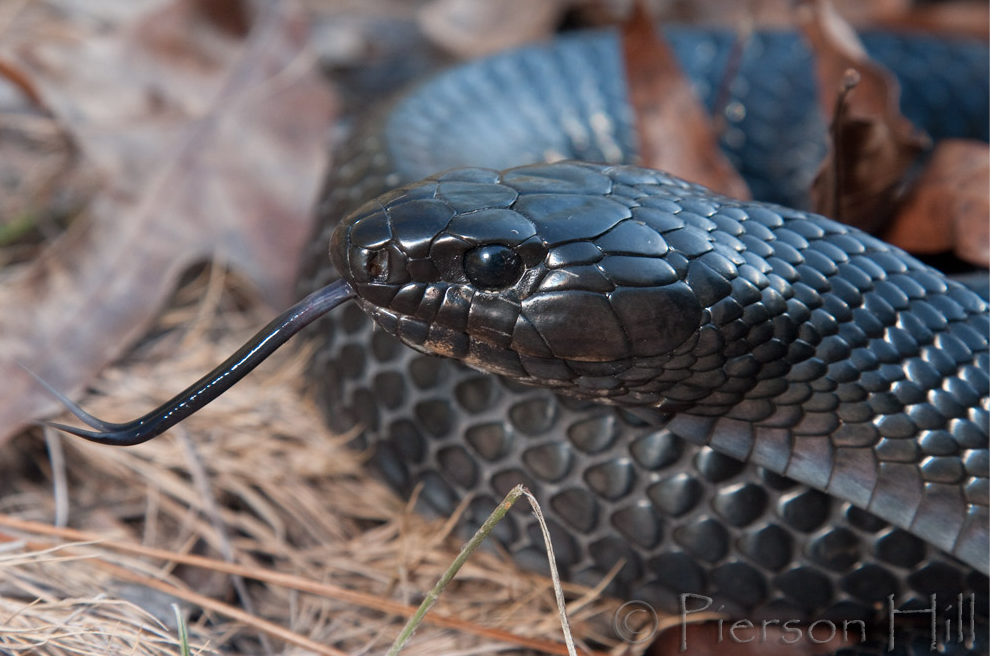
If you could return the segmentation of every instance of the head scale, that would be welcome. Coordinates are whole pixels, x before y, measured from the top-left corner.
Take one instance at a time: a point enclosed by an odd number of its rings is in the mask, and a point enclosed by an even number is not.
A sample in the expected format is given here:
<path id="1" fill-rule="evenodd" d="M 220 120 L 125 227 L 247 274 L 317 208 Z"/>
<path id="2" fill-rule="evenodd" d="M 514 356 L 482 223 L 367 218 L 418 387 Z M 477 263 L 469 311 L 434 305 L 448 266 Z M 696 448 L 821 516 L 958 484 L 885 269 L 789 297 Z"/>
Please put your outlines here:
<path id="1" fill-rule="evenodd" d="M 669 384 L 655 379 L 665 363 L 691 348 L 710 317 L 706 308 L 732 292 L 729 281 L 693 261 L 715 249 L 705 230 L 662 208 L 671 203 L 639 192 L 634 184 L 668 184 L 672 193 L 690 193 L 695 187 L 658 173 L 630 167 L 605 167 L 575 162 L 517 168 L 502 173 L 481 169 L 457 170 L 399 189 L 361 207 L 342 222 L 331 239 L 331 260 L 357 293 L 360 304 L 385 329 L 416 350 L 457 358 L 471 366 L 576 395 L 653 404 Z M 691 285 L 698 283 L 704 288 L 700 294 Z"/>

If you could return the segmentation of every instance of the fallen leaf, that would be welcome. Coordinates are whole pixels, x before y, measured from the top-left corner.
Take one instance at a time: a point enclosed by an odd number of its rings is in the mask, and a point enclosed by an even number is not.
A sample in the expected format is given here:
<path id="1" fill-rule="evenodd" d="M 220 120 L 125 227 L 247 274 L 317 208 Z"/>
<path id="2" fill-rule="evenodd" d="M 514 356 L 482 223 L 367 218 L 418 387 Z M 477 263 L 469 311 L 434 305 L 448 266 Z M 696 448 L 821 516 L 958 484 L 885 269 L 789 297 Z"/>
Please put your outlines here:
<path id="1" fill-rule="evenodd" d="M 283 305 L 291 298 L 299 251 L 309 231 L 311 206 L 326 164 L 322 137 L 332 114 L 332 101 L 305 46 L 305 31 L 301 16 L 292 3 L 246 2 L 240 15 L 250 20 L 250 31 L 244 39 L 236 33 L 237 20 L 217 23 L 218 2 L 179 1 L 146 4 L 141 12 L 133 4 L 125 21 L 60 23 L 51 13 L 30 16 L 23 29 L 9 29 L 0 56 L 22 70 L 105 183 L 89 206 L 85 220 L 77 222 L 35 262 L 8 276 L 0 288 L 0 366 L 0 439 L 10 436 L 34 417 L 54 408 L 53 402 L 18 364 L 24 365 L 64 391 L 73 393 L 141 335 L 185 268 L 218 254 L 252 279 L 270 304 Z M 90 33 L 78 33 L 80 23 L 94 26 Z"/>
<path id="2" fill-rule="evenodd" d="M 433 0 L 421 9 L 418 15 L 418 22 L 424 33 L 436 44 L 462 58 L 478 57 L 521 45 L 525 43 L 550 36 L 567 7 L 567 3 L 561 0 Z"/>
<path id="3" fill-rule="evenodd" d="M 793 18 L 791 12 L 795 4 L 794 0 L 717 0 L 663 1 L 651 0 L 650 7 L 666 21 L 694 25 L 715 26 L 734 30 L 742 23 L 749 23 L 760 29 L 793 29 Z M 899 15 L 908 10 L 913 0 L 835 0 L 835 4 L 842 15 L 853 24 L 874 25 L 880 20 Z M 591 24 L 609 24 L 616 21 L 616 15 L 627 15 L 630 2 L 626 0 L 598 0 L 591 2 L 576 0 L 574 12 L 588 19 Z"/>
<path id="4" fill-rule="evenodd" d="M 645 654 L 658 656 L 670 654 L 688 653 L 694 656 L 817 656 L 833 653 L 840 649 L 855 645 L 855 641 L 843 635 L 842 621 L 819 620 L 809 634 L 811 622 L 793 620 L 784 628 L 787 619 L 767 621 L 726 618 L 701 622 L 680 622 L 662 631 Z"/>
<path id="5" fill-rule="evenodd" d="M 940 34 L 946 36 L 966 36 L 986 41 L 990 39 L 990 5 L 984 0 L 955 0 L 950 2 L 922 4 L 906 8 L 903 12 L 880 18 L 875 24 L 889 29 L 900 30 L 910 29 L 930 34 Z"/>
<path id="6" fill-rule="evenodd" d="M 900 89 L 895 77 L 870 59 L 854 31 L 839 15 L 828 0 L 818 0 L 804 4 L 798 13 L 800 24 L 814 51 L 819 94 L 824 112 L 831 124 L 831 150 L 823 162 L 812 188 L 812 210 L 872 232 L 880 228 L 889 217 L 904 174 L 921 151 L 929 145 L 929 140 L 901 115 L 898 106 Z"/>
<path id="7" fill-rule="evenodd" d="M 958 257 L 972 264 L 986 268 L 990 265 L 990 189 L 987 184 L 990 174 L 990 146 L 982 141 L 955 139 L 948 139 L 939 142 L 923 173 L 905 197 L 889 227 L 882 235 L 885 240 L 913 253 L 930 254 L 954 251 Z"/>
<path id="8" fill-rule="evenodd" d="M 633 13 L 623 26 L 622 43 L 631 104 L 636 116 L 641 165 L 666 171 L 733 197 L 747 199 L 751 197 L 748 187 L 719 148 L 718 137 L 706 110 L 696 97 L 690 85 L 685 78 L 670 47 L 663 42 L 646 10 L 638 2 Z"/>

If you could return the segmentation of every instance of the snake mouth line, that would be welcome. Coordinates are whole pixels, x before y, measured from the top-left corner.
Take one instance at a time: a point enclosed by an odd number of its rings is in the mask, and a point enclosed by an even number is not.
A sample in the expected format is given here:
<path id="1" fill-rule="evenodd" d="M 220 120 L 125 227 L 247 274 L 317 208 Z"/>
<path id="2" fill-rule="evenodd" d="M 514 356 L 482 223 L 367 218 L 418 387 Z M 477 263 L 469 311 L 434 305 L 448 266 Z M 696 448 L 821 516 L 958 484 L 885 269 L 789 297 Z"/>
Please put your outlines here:
<path id="1" fill-rule="evenodd" d="M 471 336 L 456 327 L 448 326 L 437 320 L 430 321 L 380 307 L 358 298 L 358 302 L 371 318 L 375 321 L 375 325 L 414 349 L 429 355 L 439 355 L 460 360 L 472 365 L 472 345 L 476 348 L 484 341 Z M 511 335 L 506 335 L 504 339 L 511 339 Z"/>

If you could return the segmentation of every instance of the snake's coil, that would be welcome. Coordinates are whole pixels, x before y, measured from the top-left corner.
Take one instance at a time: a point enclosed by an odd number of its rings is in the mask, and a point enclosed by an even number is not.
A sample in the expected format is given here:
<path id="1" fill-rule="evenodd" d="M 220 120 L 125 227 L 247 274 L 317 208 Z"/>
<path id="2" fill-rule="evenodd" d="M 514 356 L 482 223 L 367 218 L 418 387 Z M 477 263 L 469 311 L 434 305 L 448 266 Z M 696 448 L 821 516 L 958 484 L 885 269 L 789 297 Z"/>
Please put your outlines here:
<path id="1" fill-rule="evenodd" d="M 335 277 L 324 248 L 337 221 L 356 208 L 333 240 L 333 260 L 386 331 L 377 331 L 356 305 L 324 323 L 313 378 L 339 429 L 359 423 L 387 480 L 405 492 L 422 482 L 424 499 L 439 512 L 450 512 L 464 495 L 473 495 L 466 522 L 478 523 L 514 483 L 529 484 L 548 511 L 559 558 L 571 578 L 595 584 L 622 558 L 626 562 L 608 592 L 677 609 L 681 593 L 712 596 L 727 613 L 748 611 L 865 617 L 891 594 L 901 603 L 927 603 L 928 595 L 976 592 L 984 600 L 987 583 L 987 315 L 983 301 L 893 248 L 830 221 L 773 205 L 731 202 L 655 172 L 605 165 L 566 164 L 503 172 L 473 169 L 414 184 L 357 209 L 373 195 L 456 166 L 500 168 L 565 157 L 614 164 L 634 158 L 633 133 L 614 35 L 584 35 L 479 62 L 441 77 L 404 98 L 352 145 L 328 187 L 324 228 L 313 241 L 307 285 L 323 285 Z M 726 145 L 758 197 L 799 205 L 825 131 L 812 98 L 809 54 L 792 34 L 764 34 L 748 49 L 732 102 L 747 109 L 726 134 Z M 907 113 L 938 137 L 970 131 L 986 138 L 986 48 L 877 37 L 866 44 L 901 76 Z M 728 37 L 680 31 L 671 37 L 690 77 L 711 94 L 728 52 Z M 521 563 L 540 568 L 543 550 L 534 525 L 521 514 L 502 527 L 501 538 Z M 419 350 L 449 355 L 506 376 L 499 378 L 406 348 L 393 335 Z M 544 383 L 581 401 L 518 383 Z M 931 87 L 952 98 L 930 100 Z"/>

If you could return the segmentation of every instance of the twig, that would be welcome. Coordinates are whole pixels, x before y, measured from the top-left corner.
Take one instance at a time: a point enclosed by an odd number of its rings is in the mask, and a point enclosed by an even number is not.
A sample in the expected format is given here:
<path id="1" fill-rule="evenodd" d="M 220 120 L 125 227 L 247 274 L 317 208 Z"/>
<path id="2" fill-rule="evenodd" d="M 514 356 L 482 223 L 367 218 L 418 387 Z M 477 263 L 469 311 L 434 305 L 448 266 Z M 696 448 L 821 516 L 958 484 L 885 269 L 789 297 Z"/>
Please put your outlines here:
<path id="1" fill-rule="evenodd" d="M 45 427 L 43 432 L 50 463 L 53 489 L 53 496 L 55 504 L 55 516 L 53 522 L 55 526 L 64 527 L 68 524 L 69 504 L 69 496 L 62 436 L 56 431 L 49 427 Z"/>
<path id="2" fill-rule="evenodd" d="M 462 548 L 460 552 L 427 595 L 415 612 L 409 619 L 395 640 L 386 656 L 397 656 L 430 609 L 436 602 L 443 590 L 473 553 L 483 542 L 502 519 L 518 498 L 527 493 L 522 485 L 516 485 L 506 496 L 467 543 Z"/>
<path id="3" fill-rule="evenodd" d="M 727 129 L 727 113 L 732 97 L 732 87 L 743 61 L 745 52 L 751 41 L 754 29 L 754 22 L 751 16 L 740 24 L 735 31 L 726 64 L 719 79 L 712 106 L 713 127 L 716 133 L 724 136 Z"/>
<path id="4" fill-rule="evenodd" d="M 345 652 L 322 644 L 298 634 L 275 623 L 256 616 L 229 604 L 223 603 L 205 595 L 177 587 L 171 583 L 134 572 L 124 567 L 104 561 L 97 561 L 99 568 L 117 578 L 176 597 L 201 608 L 218 613 L 278 639 L 324 656 L 348 656 Z"/>
<path id="5" fill-rule="evenodd" d="M 861 75 L 857 70 L 850 68 L 844 72 L 836 98 L 832 122 L 830 126 L 830 135 L 832 143 L 833 155 L 832 161 L 833 173 L 832 201 L 833 205 L 831 217 L 843 223 L 843 214 L 841 204 L 841 196 L 845 186 L 843 178 L 844 174 L 844 150 L 841 136 L 845 121 L 849 93 L 860 83 Z"/>
<path id="6" fill-rule="evenodd" d="M 577 656 L 566 612 L 566 608 L 560 578 L 552 545 L 551 536 L 540 506 L 534 496 L 527 490 L 521 486 L 517 486 L 527 498 L 532 506 L 533 512 L 537 518 L 545 543 L 558 610 L 565 641 L 569 656 Z"/>
<path id="7" fill-rule="evenodd" d="M 185 454 L 189 472 L 198 491 L 202 502 L 202 511 L 209 519 L 216 533 L 222 558 L 228 562 L 235 562 L 235 556 L 228 529 L 222 518 L 211 485 L 209 476 L 193 441 L 188 432 L 181 427 L 172 429 L 177 433 Z M 256 612 L 243 577 L 234 575 L 230 579 L 244 610 L 253 616 Z M 265 633 L 259 633 L 258 637 L 265 654 L 272 656 L 275 652 Z"/>
<path id="8" fill-rule="evenodd" d="M 467 543 L 427 595 L 414 614 L 407 622 L 389 650 L 386 656 L 397 656 L 424 618 L 431 607 L 435 604 L 443 590 L 456 575 L 462 566 L 485 540 L 521 496 L 526 496 L 530 503 L 544 537 L 558 611 L 568 655 L 577 656 L 566 612 L 566 606 L 548 527 L 537 500 L 524 486 L 520 484 L 511 489 L 504 499 L 495 509 Z"/>

